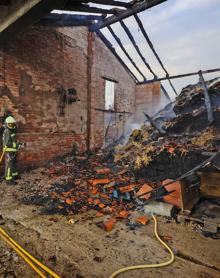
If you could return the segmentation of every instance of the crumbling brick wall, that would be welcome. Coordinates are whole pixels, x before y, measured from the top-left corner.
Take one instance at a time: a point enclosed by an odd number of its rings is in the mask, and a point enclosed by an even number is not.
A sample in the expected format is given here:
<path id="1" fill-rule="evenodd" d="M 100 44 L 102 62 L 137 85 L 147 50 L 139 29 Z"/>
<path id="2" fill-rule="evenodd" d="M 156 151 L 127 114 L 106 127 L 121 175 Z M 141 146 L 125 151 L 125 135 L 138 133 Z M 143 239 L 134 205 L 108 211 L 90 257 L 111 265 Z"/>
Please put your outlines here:
<path id="1" fill-rule="evenodd" d="M 146 119 L 143 113 L 144 112 L 150 115 L 150 116 L 154 114 L 164 107 L 169 101 L 168 100 L 161 90 L 161 86 L 160 82 L 156 82 L 152 83 L 141 85 L 136 86 L 135 99 L 135 105 L 134 122 L 142 122 Z"/>
<path id="2" fill-rule="evenodd" d="M 65 28 L 31 27 L 0 48 L 0 114 L 3 115 L 4 109 L 10 109 L 18 122 L 19 140 L 26 143 L 26 148 L 20 151 L 20 165 L 26 167 L 39 165 L 57 157 L 71 152 L 73 145 L 77 145 L 79 151 L 85 151 L 87 146 L 88 116 L 88 59 L 88 29 L 84 27 Z M 91 84 L 91 128 L 90 143 L 91 149 L 102 148 L 104 141 L 104 113 L 94 109 L 97 108 L 104 108 L 105 77 L 111 78 L 118 81 L 116 88 L 116 109 L 123 111 L 134 111 L 135 95 L 135 83 L 116 58 L 111 54 L 97 36 L 93 35 L 92 45 Z M 75 87 L 79 101 L 67 104 L 63 102 L 63 91 Z M 115 137 L 119 137 L 123 128 L 123 120 L 118 118 L 113 128 Z"/>
<path id="3" fill-rule="evenodd" d="M 135 108 L 135 83 L 134 81 L 121 64 L 113 55 L 104 45 L 102 41 L 98 37 L 94 37 L 93 56 L 92 79 L 92 126 L 91 124 L 92 135 L 91 140 L 94 147 L 98 148 L 104 144 L 103 137 L 105 135 L 106 127 L 107 123 L 105 118 L 106 112 L 96 111 L 95 112 L 94 108 L 103 108 L 105 105 L 104 90 L 105 92 L 105 78 L 116 81 L 115 86 L 115 111 L 122 112 L 131 112 L 131 116 L 134 112 Z M 109 128 L 107 136 L 111 137 L 116 141 L 123 133 L 125 124 L 127 119 L 130 115 L 127 113 L 118 113 L 113 115 L 114 123 Z"/>
<path id="4" fill-rule="evenodd" d="M 0 98 L 1 115 L 4 108 L 10 109 L 17 119 L 20 140 L 26 143 L 26 149 L 20 153 L 23 166 L 39 164 L 58 156 L 71 152 L 73 144 L 77 144 L 79 151 L 85 151 L 87 105 L 86 101 L 87 87 L 87 49 L 85 45 L 87 42 L 87 28 L 75 28 L 75 34 L 71 37 L 52 28 L 36 28 L 30 28 L 12 40 L 1 49 L 0 58 L 0 82 L 1 87 Z M 63 99 L 63 91 L 69 88 L 75 88 L 80 101 L 68 104 Z M 84 40 L 80 43 L 78 32 Z"/>

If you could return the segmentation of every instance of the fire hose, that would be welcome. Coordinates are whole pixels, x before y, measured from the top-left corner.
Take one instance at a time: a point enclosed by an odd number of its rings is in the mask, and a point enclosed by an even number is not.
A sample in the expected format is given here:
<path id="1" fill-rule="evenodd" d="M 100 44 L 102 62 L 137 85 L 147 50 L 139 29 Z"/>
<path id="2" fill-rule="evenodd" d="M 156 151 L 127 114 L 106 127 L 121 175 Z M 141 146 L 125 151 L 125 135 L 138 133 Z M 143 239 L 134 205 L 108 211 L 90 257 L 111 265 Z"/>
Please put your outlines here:
<path id="1" fill-rule="evenodd" d="M 47 278 L 47 276 L 35 265 L 37 265 L 51 276 L 51 277 L 56 278 L 61 278 L 57 274 L 41 263 L 25 250 L 15 241 L 0 227 L 0 237 L 12 247 L 24 260 L 39 276 L 43 278 Z M 0 163 L 1 163 L 5 153 L 5 147 L 0 158 Z"/>
<path id="2" fill-rule="evenodd" d="M 42 269 L 45 271 L 54 278 L 61 278 L 61 277 L 47 267 L 41 263 L 25 250 L 15 241 L 1 228 L 0 229 L 0 237 L 12 247 L 38 275 L 43 278 L 47 278 L 47 276 L 35 265 L 37 265 Z M 153 214 L 152 216 L 154 220 L 154 233 L 159 242 L 168 250 L 171 256 L 171 258 L 167 261 L 162 263 L 156 264 L 151 264 L 141 265 L 131 266 L 120 269 L 112 274 L 109 278 L 113 278 L 124 272 L 126 272 L 132 270 L 151 268 L 158 268 L 167 266 L 173 263 L 175 257 L 173 252 L 169 246 L 160 238 L 157 232 L 157 220 L 156 218 Z M 4 149 L 3 152 L 0 158 L 0 164 L 5 154 L 5 150 Z"/>
<path id="3" fill-rule="evenodd" d="M 0 158 L 0 165 L 5 154 L 5 149 L 4 147 L 2 154 Z"/>
<path id="4" fill-rule="evenodd" d="M 126 272 L 132 270 L 142 269 L 151 268 L 158 268 L 167 266 L 173 263 L 175 258 L 174 255 L 173 251 L 171 249 L 159 236 L 157 230 L 157 220 L 155 216 L 153 214 L 152 216 L 154 220 L 154 233 L 159 242 L 168 250 L 171 256 L 169 260 L 168 261 L 157 264 L 150 264 L 142 265 L 130 266 L 120 269 L 112 274 L 109 278 L 113 278 L 124 272 Z"/>
<path id="5" fill-rule="evenodd" d="M 51 277 L 56 278 L 61 278 L 61 277 L 57 275 L 57 274 L 41 263 L 25 250 L 15 241 L 0 227 L 0 237 L 12 247 L 25 261 L 25 262 L 29 264 L 29 265 L 39 276 L 43 278 L 47 278 L 47 276 L 38 268 L 39 267 L 49 274 Z M 38 267 L 37 266 L 35 265 L 38 265 Z"/>

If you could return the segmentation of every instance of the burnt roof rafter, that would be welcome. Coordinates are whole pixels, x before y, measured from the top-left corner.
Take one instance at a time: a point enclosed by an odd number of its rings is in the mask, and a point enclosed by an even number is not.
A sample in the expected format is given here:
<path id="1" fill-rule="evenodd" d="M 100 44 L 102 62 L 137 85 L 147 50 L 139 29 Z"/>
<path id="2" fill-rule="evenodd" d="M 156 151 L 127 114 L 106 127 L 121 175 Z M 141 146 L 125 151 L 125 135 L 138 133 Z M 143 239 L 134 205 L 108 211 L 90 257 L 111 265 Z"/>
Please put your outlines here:
<path id="1" fill-rule="evenodd" d="M 153 71 L 143 55 L 140 49 L 131 33 L 129 29 L 126 25 L 121 19 L 120 22 L 120 23 L 123 29 L 127 35 L 132 44 L 136 50 L 141 59 L 145 65 L 151 73 L 156 80 L 157 76 L 156 75 Z"/>
<path id="2" fill-rule="evenodd" d="M 120 12 L 126 10 L 123 8 L 128 8 L 132 6 L 128 3 L 119 1 L 107 0 L 95 0 L 91 1 L 87 0 L 84 1 L 80 0 L 68 0 L 65 5 L 64 8 L 64 10 L 71 11 L 76 11 L 88 13 L 97 13 L 106 15 L 111 14 L 116 14 Z M 90 5 L 92 4 L 96 4 L 101 5 L 97 7 Z M 114 8 L 107 8 L 105 7 L 110 5 L 110 6 L 114 6 Z"/>
<path id="3" fill-rule="evenodd" d="M 85 1 L 81 1 L 79 2 L 87 3 L 91 3 L 103 5 L 115 6 L 119 7 L 128 8 L 132 7 L 132 3 L 130 2 L 126 3 L 128 2 L 117 1 L 113 0 L 94 0 L 90 1 L 89 0 Z"/>
<path id="4" fill-rule="evenodd" d="M 87 4 L 80 4 L 80 3 L 77 5 L 72 3 L 68 3 L 64 6 L 63 10 L 70 11 L 75 11 L 80 12 L 91 13 L 106 14 L 113 14 L 116 12 L 112 9 L 107 9 L 95 7 L 93 7 Z"/>
<path id="5" fill-rule="evenodd" d="M 70 14 L 63 14 L 65 13 L 60 14 L 54 13 L 52 13 L 43 18 L 38 22 L 37 21 L 36 25 L 41 26 L 45 26 L 62 27 L 69 26 L 67 27 L 78 26 L 89 26 L 96 20 L 102 20 L 103 18 L 102 16 L 94 15 L 90 15 Z"/>
<path id="6" fill-rule="evenodd" d="M 96 33 L 102 41 L 106 46 L 119 61 L 122 65 L 132 77 L 136 83 L 140 83 L 139 82 L 137 78 L 134 74 L 125 63 L 122 59 L 117 53 L 115 49 L 109 40 L 104 36 L 100 30 L 96 30 Z"/>
<path id="7" fill-rule="evenodd" d="M 111 27 L 112 26 L 108 26 L 108 30 L 109 30 L 111 34 L 114 38 L 117 43 L 127 57 L 134 67 L 139 73 L 142 77 L 145 81 L 146 79 L 146 77 L 144 75 L 133 60 L 129 54 L 126 50 L 123 44 L 117 35 L 116 35 Z"/>
<path id="8" fill-rule="evenodd" d="M 134 14 L 134 17 L 144 37 L 153 53 L 157 60 L 161 66 L 165 73 L 168 78 L 169 79 L 167 79 L 171 87 L 176 95 L 177 95 L 177 92 L 174 86 L 169 78 L 169 74 L 164 65 L 155 49 L 153 44 L 150 39 L 145 29 L 141 20 L 137 14 Z"/>
<path id="9" fill-rule="evenodd" d="M 119 11 L 115 14 L 106 18 L 106 19 L 101 22 L 96 23 L 91 26 L 91 31 L 95 31 L 95 30 L 104 28 L 119 21 L 127 18 L 137 13 L 139 13 L 155 6 L 167 1 L 167 0 L 147 0 L 139 2 L 132 2 L 135 4 L 132 4 L 131 8 L 128 8 L 124 10 Z"/>

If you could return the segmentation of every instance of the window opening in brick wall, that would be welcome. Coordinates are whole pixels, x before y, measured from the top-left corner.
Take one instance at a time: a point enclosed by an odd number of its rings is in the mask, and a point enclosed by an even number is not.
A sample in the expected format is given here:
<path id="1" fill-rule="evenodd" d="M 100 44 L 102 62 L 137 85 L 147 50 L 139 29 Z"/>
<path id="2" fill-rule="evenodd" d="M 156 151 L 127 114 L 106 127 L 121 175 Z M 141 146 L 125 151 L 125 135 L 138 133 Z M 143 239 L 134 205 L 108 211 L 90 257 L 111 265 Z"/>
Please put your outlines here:
<path id="1" fill-rule="evenodd" d="M 105 80 L 105 109 L 108 110 L 115 110 L 115 82 L 109 80 Z"/>

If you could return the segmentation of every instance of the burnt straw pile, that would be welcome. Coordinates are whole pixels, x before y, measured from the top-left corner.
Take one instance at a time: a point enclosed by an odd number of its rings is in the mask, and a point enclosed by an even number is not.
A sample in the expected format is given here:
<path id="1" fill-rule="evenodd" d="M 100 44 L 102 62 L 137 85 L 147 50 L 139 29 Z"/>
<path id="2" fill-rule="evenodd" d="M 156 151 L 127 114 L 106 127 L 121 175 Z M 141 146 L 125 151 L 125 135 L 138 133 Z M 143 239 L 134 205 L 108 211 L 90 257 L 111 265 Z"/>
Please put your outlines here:
<path id="1" fill-rule="evenodd" d="M 177 178 L 207 159 L 207 152 L 215 152 L 219 150 L 220 144 L 220 79 L 217 78 L 207 82 L 207 85 L 213 111 L 214 120 L 211 125 L 208 120 L 207 109 L 205 103 L 204 91 L 201 83 L 194 85 L 190 85 L 183 89 L 180 95 L 176 98 L 175 102 L 167 106 L 152 118 L 146 115 L 148 122 L 139 129 L 133 131 L 126 145 L 120 146 L 116 146 L 115 163 L 129 167 L 136 177 L 142 177 L 147 181 L 161 181 L 168 178 L 173 179 Z"/>
<path id="2" fill-rule="evenodd" d="M 139 198 L 146 200 L 153 199 L 150 193 L 168 181 L 177 179 L 198 165 L 207 160 L 207 154 L 218 152 L 220 145 L 220 79 L 215 79 L 207 82 L 208 90 L 212 105 L 214 120 L 211 125 L 208 120 L 203 88 L 200 83 L 185 87 L 174 103 L 170 104 L 152 118 L 146 115 L 147 123 L 138 130 L 134 130 L 126 144 L 116 146 L 113 151 L 104 151 L 88 157 L 80 156 L 69 157 L 55 164 L 42 172 L 49 177 L 47 185 L 32 184 L 28 187 L 24 184 L 24 194 L 22 200 L 25 204 L 33 204 L 40 205 L 40 212 L 46 214 L 57 214 L 70 215 L 95 210 L 95 217 L 103 217 L 100 225 L 107 231 L 111 230 L 117 221 L 125 219 L 129 225 L 142 225 L 147 223 L 147 216 L 140 216 L 133 222 L 128 219 L 131 211 L 140 205 Z M 179 202 L 180 196 L 177 190 L 171 203 L 180 208 Z M 179 188 L 177 182 L 168 189 L 173 191 L 173 187 Z M 163 198 L 166 203 L 168 196 Z"/>

